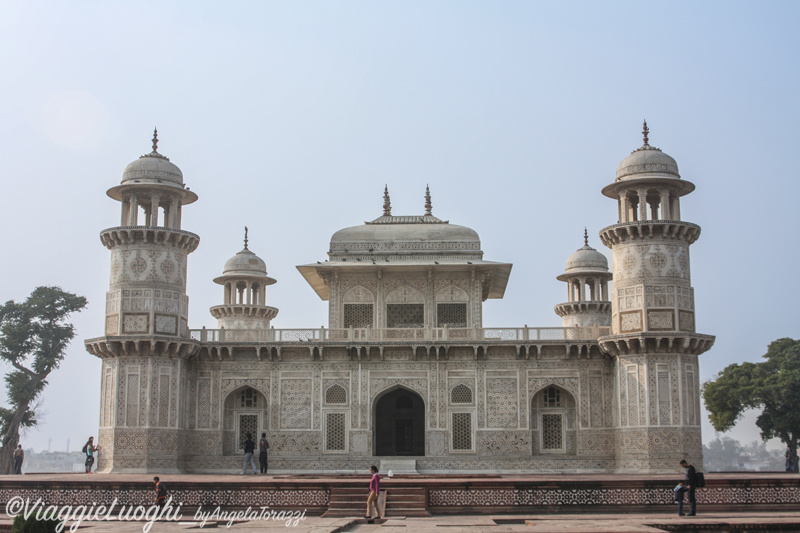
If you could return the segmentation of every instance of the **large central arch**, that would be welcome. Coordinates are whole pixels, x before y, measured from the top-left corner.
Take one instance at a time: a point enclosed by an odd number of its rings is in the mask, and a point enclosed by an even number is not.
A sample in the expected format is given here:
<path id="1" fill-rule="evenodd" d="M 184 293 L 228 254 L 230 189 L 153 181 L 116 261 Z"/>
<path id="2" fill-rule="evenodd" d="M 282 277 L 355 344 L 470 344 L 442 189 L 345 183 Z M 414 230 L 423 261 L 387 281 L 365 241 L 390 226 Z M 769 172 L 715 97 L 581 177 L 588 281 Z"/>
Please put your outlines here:
<path id="1" fill-rule="evenodd" d="M 376 456 L 425 456 L 425 408 L 423 399 L 419 394 L 403 387 L 398 387 L 384 393 L 376 401 L 374 411 L 374 439 Z"/>

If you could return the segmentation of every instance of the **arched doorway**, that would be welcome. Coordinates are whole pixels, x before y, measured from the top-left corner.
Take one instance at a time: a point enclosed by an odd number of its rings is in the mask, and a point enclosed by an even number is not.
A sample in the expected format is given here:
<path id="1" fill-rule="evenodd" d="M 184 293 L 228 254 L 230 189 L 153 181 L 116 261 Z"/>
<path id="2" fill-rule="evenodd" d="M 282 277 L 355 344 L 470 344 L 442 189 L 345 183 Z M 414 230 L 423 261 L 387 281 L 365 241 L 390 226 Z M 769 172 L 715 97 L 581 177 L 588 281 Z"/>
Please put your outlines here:
<path id="1" fill-rule="evenodd" d="M 550 385 L 538 391 L 533 397 L 531 407 L 531 421 L 533 448 L 534 455 L 543 454 L 553 454 L 576 455 L 576 428 L 577 424 L 576 413 L 576 403 L 572 394 L 566 390 L 555 385 Z"/>
<path id="2" fill-rule="evenodd" d="M 243 386 L 227 395 L 224 401 L 223 451 L 224 455 L 237 455 L 243 453 L 243 445 L 248 432 L 256 443 L 261 432 L 267 430 L 267 402 L 265 396 L 257 390 L 248 386 Z"/>
<path id="3" fill-rule="evenodd" d="M 374 414 L 374 432 L 375 456 L 425 456 L 425 409 L 423 399 L 416 393 L 404 388 L 397 388 L 381 396 L 376 403 Z"/>

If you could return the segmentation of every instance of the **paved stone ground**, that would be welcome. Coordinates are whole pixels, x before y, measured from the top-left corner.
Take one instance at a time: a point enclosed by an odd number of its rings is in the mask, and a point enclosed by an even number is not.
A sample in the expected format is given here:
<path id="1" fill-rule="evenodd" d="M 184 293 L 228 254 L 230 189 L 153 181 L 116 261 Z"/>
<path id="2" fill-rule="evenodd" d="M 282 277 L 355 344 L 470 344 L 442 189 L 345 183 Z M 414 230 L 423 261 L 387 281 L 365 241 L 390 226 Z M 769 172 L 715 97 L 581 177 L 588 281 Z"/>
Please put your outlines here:
<path id="1" fill-rule="evenodd" d="M 426 518 L 391 518 L 376 524 L 367 524 L 363 518 L 332 518 L 308 517 L 294 526 L 287 526 L 285 522 L 269 521 L 251 521 L 234 523 L 228 528 L 226 523 L 208 523 L 201 529 L 198 524 L 184 524 L 172 522 L 155 522 L 149 532 L 155 533 L 211 530 L 254 531 L 308 533 L 382 532 L 387 533 L 457 533 L 476 532 L 499 533 L 524 532 L 533 533 L 660 533 L 669 530 L 658 526 L 685 526 L 687 531 L 730 532 L 731 526 L 744 528 L 735 531 L 800 532 L 800 510 L 793 512 L 773 512 L 765 513 L 745 512 L 732 514 L 712 513 L 699 515 L 695 517 L 680 517 L 670 514 L 630 514 L 625 516 L 588 514 L 576 515 L 544 515 L 442 516 Z M 82 522 L 79 531 L 85 533 L 139 533 L 144 531 L 145 522 Z M 10 518 L 0 515 L 0 527 L 11 522 Z"/>

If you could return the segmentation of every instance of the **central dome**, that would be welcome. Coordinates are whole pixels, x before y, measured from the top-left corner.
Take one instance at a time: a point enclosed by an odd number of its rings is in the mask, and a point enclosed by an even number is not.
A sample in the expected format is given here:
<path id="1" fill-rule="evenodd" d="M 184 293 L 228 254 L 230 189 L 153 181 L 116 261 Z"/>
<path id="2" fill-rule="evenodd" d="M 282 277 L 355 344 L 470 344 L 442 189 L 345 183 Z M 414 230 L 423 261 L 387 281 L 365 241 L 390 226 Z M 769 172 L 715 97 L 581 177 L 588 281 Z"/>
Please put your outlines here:
<path id="1" fill-rule="evenodd" d="M 338 231 L 332 236 L 330 246 L 330 256 L 340 256 L 350 254 L 391 255 L 418 255 L 463 253 L 480 254 L 480 238 L 475 231 L 467 227 L 448 223 L 430 215 L 424 216 L 384 216 L 363 225 L 346 228 Z"/>

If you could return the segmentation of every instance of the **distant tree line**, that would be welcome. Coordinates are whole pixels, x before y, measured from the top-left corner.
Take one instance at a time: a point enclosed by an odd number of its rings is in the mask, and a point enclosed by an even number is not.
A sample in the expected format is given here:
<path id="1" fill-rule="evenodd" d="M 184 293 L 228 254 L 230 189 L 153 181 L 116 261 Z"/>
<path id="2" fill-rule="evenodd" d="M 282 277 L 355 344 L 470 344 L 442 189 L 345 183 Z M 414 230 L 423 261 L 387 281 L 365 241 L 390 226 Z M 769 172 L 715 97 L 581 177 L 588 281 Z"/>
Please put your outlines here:
<path id="1" fill-rule="evenodd" d="M 722 437 L 714 440 L 703 446 L 703 463 L 705 471 L 743 471 L 747 470 L 780 471 L 785 471 L 785 453 L 781 450 L 768 450 L 765 442 L 754 441 L 745 445 L 730 437 Z"/>

